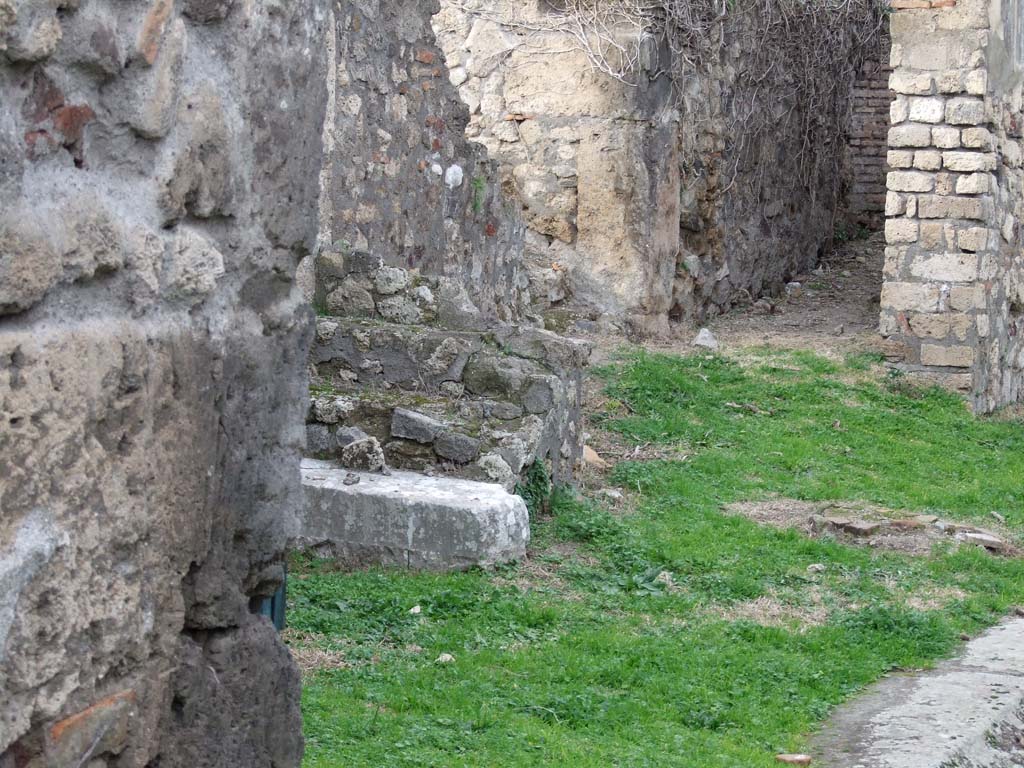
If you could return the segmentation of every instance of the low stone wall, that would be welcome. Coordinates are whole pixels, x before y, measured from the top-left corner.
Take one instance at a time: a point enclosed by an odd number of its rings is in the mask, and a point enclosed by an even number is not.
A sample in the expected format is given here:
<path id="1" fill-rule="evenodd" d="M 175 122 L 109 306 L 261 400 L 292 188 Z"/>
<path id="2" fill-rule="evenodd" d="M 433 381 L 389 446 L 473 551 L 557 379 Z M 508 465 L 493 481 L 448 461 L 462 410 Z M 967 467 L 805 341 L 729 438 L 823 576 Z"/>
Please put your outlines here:
<path id="1" fill-rule="evenodd" d="M 906 369 L 924 378 L 948 384 L 970 393 L 975 408 L 985 411 L 1018 400 L 1022 365 L 1020 338 L 1022 332 L 1019 227 L 1024 190 L 1022 170 L 1022 64 L 1013 54 L 1019 9 L 984 0 L 901 0 L 892 21 L 894 71 L 890 84 L 899 95 L 892 109 L 889 164 L 886 234 L 888 243 L 882 301 L 881 331 L 898 345 Z"/>
<path id="2" fill-rule="evenodd" d="M 330 7 L 316 0 L 282 4 L 209 0 L 55 3 L 0 3 L 0 410 L 0 762 L 1 766 L 298 766 L 302 751 L 298 673 L 270 623 L 249 609 L 279 587 L 283 573 L 283 548 L 302 502 L 299 469 L 305 399 L 304 365 L 313 324 L 292 279 L 298 258 L 314 246 L 320 141 L 326 91 L 324 46 Z"/>

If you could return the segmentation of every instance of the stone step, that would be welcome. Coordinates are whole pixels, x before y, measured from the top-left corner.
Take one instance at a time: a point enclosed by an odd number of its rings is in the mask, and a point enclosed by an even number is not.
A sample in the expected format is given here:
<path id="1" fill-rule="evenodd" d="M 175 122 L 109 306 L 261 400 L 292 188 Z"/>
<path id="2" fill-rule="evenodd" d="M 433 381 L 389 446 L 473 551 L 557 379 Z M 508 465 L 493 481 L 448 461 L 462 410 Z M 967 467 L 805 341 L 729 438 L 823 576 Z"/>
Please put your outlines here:
<path id="1" fill-rule="evenodd" d="M 538 413 L 528 413 L 520 404 L 471 396 L 449 397 L 408 392 L 366 389 L 342 395 L 326 392 L 312 393 L 307 426 L 307 454 L 314 458 L 340 461 L 351 468 L 374 470 L 385 467 L 499 483 L 511 490 L 527 468 L 539 459 L 549 466 L 560 466 L 574 457 L 573 445 L 566 446 L 565 400 L 559 389 L 557 406 Z M 378 457 L 372 461 L 367 451 Z"/>
<path id="2" fill-rule="evenodd" d="M 334 559 L 345 567 L 354 568 L 378 565 L 413 569 L 452 570 L 491 566 L 524 558 L 531 534 L 528 513 L 524 500 L 505 491 L 500 485 L 396 471 L 386 475 L 352 471 L 339 467 L 336 463 L 306 459 L 301 466 L 305 503 L 295 548 Z"/>

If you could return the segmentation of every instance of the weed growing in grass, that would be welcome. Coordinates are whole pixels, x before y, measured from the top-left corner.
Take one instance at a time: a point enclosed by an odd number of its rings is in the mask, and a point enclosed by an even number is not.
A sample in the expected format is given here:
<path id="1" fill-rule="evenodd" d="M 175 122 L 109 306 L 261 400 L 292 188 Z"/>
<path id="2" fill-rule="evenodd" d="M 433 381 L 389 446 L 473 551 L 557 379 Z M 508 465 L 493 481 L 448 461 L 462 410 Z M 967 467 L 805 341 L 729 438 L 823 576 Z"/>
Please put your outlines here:
<path id="1" fill-rule="evenodd" d="M 638 442 L 690 445 L 688 461 L 627 462 L 616 467 L 612 480 L 635 492 L 636 513 L 622 518 L 563 489 L 553 491 L 549 515 L 535 525 L 535 559 L 558 572 L 550 588 L 515 587 L 515 566 L 494 574 L 339 573 L 310 559 L 294 562 L 289 621 L 297 636 L 345 658 L 347 666 L 309 675 L 304 694 L 308 768 L 351 766 L 608 766 L 712 768 L 769 768 L 778 751 L 801 751 L 807 734 L 838 704 L 891 668 L 918 669 L 955 650 L 961 635 L 986 627 L 1024 598 L 1024 563 L 973 548 L 939 549 L 927 558 L 856 548 L 721 513 L 723 505 L 751 499 L 857 500 L 987 523 L 997 510 L 1014 533 L 1023 530 L 1024 425 L 1014 421 L 973 418 L 958 398 L 940 391 L 899 387 L 871 373 L 878 359 L 860 356 L 836 363 L 806 354 L 759 349 L 746 367 L 725 358 L 634 354 L 602 372 L 611 399 L 621 404 L 601 426 Z M 820 620 L 804 626 L 758 624 L 755 611 L 737 609 L 767 599 L 820 605 Z M 940 596 L 932 610 L 915 609 L 914 595 Z M 444 652 L 456 657 L 451 665 L 434 662 Z"/>

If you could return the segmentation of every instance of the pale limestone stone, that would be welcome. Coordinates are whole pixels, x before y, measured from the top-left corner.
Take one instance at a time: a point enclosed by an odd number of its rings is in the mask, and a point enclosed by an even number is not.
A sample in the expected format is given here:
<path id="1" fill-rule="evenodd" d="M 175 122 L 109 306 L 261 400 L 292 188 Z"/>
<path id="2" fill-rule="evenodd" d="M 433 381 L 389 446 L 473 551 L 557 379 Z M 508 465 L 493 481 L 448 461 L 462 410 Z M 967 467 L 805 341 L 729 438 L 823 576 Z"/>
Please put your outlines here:
<path id="1" fill-rule="evenodd" d="M 913 163 L 914 152 L 910 150 L 889 150 L 887 154 L 887 164 L 892 168 L 899 169 L 910 168 Z"/>
<path id="2" fill-rule="evenodd" d="M 906 209 L 906 197 L 896 192 L 888 191 L 886 199 L 885 215 L 891 217 L 904 215 Z"/>
<path id="3" fill-rule="evenodd" d="M 940 195 L 946 196 L 954 194 L 955 182 L 955 175 L 947 172 L 945 173 L 937 173 L 935 177 L 936 181 L 936 193 Z"/>
<path id="4" fill-rule="evenodd" d="M 983 69 L 976 69 L 967 74 L 964 81 L 967 93 L 971 95 L 982 96 L 987 92 L 988 75 L 987 70 Z"/>
<path id="5" fill-rule="evenodd" d="M 883 270 L 887 278 L 896 278 L 901 272 L 901 266 L 905 260 L 909 250 L 909 246 L 896 246 L 890 245 L 885 248 L 885 258 Z"/>
<path id="6" fill-rule="evenodd" d="M 190 299 L 194 301 L 200 300 L 213 291 L 219 278 L 225 273 L 224 259 L 213 243 L 194 230 L 181 227 L 170 250 L 170 257 L 166 270 L 167 291 L 172 296 Z"/>
<path id="7" fill-rule="evenodd" d="M 907 97 L 903 95 L 897 95 L 890 106 L 890 124 L 895 125 L 904 122 L 909 118 L 909 103 Z"/>
<path id="8" fill-rule="evenodd" d="M 949 68 L 956 63 L 951 60 L 952 51 L 945 41 L 932 35 L 922 35 L 904 42 L 903 65 L 910 69 L 933 71 L 941 71 Z"/>
<path id="9" fill-rule="evenodd" d="M 1007 214 L 1004 220 L 1001 232 L 1004 241 L 1012 245 L 1016 240 L 1016 218 L 1011 214 Z"/>
<path id="10" fill-rule="evenodd" d="M 990 131 L 983 127 L 971 127 L 963 130 L 961 139 L 964 147 L 979 149 L 986 151 L 991 151 L 994 146 L 994 140 Z"/>
<path id="11" fill-rule="evenodd" d="M 973 173 L 968 175 L 960 176 L 957 178 L 956 187 L 957 194 L 985 194 L 989 192 L 991 188 L 991 178 L 989 174 L 983 173 Z"/>
<path id="12" fill-rule="evenodd" d="M 942 157 L 941 152 L 934 150 L 918 150 L 914 155 L 913 167 L 917 169 L 933 171 L 938 170 L 942 167 Z M 927 190 L 918 190 L 921 191 L 929 191 Z"/>
<path id="13" fill-rule="evenodd" d="M 895 69 L 901 66 L 903 59 L 903 45 L 897 42 L 893 42 L 890 49 L 889 63 L 891 68 Z"/>
<path id="14" fill-rule="evenodd" d="M 932 192 L 935 182 L 933 174 L 915 171 L 893 171 L 888 174 L 887 185 L 889 190 L 900 192 Z"/>
<path id="15" fill-rule="evenodd" d="M 945 346 L 933 344 L 922 344 L 921 351 L 921 364 L 930 366 L 967 368 L 974 364 L 974 351 L 972 347 L 963 345 Z"/>
<path id="16" fill-rule="evenodd" d="M 913 219 L 902 219 L 888 219 L 885 224 L 885 229 L 886 241 L 891 244 L 914 242 L 918 239 L 918 222 Z"/>
<path id="17" fill-rule="evenodd" d="M 979 309 L 984 307 L 986 302 L 984 288 L 978 284 L 973 286 L 952 286 L 949 292 L 948 303 L 951 309 L 958 311 L 966 312 L 975 309 Z"/>
<path id="18" fill-rule="evenodd" d="M 899 311 L 938 312 L 939 307 L 939 286 L 932 283 L 904 282 L 890 281 L 883 285 L 881 297 L 881 307 Z"/>
<path id="19" fill-rule="evenodd" d="M 924 195 L 919 200 L 918 215 L 922 218 L 952 218 L 984 220 L 984 207 L 980 198 L 968 198 Z"/>
<path id="20" fill-rule="evenodd" d="M 950 126 L 935 126 L 931 132 L 931 143 L 935 146 L 941 149 L 954 149 L 960 147 L 960 129 Z"/>
<path id="21" fill-rule="evenodd" d="M 986 30 L 989 25 L 989 3 L 985 0 L 957 0 L 957 4 L 942 8 L 935 16 L 936 27 L 940 30 L 950 30 L 955 32 L 981 30 Z M 971 36 L 963 35 L 960 39 L 970 49 Z"/>
<path id="22" fill-rule="evenodd" d="M 932 129 L 928 125 L 910 124 L 891 127 L 888 136 L 889 146 L 894 148 L 907 147 L 926 147 L 930 145 Z"/>
<path id="23" fill-rule="evenodd" d="M 930 98 L 916 98 L 912 97 L 909 101 L 909 120 L 913 122 L 935 124 L 943 122 L 945 111 L 945 101 L 941 98 L 932 97 Z"/>
<path id="24" fill-rule="evenodd" d="M 939 221 L 921 221 L 919 243 L 922 248 L 930 250 L 935 250 L 943 248 L 953 243 L 955 236 L 955 231 L 952 225 L 948 223 Z"/>
<path id="25" fill-rule="evenodd" d="M 957 94 L 963 92 L 963 73 L 958 69 L 944 71 L 936 76 L 936 90 L 942 94 Z"/>
<path id="26" fill-rule="evenodd" d="M 952 125 L 978 125 L 986 122 L 986 113 L 984 101 L 974 98 L 960 97 L 951 99 L 946 103 L 946 122 Z"/>
<path id="27" fill-rule="evenodd" d="M 993 171 L 996 167 L 996 159 L 994 155 L 989 153 L 957 151 L 948 151 L 943 153 L 943 165 L 947 170 L 959 172 L 970 172 Z"/>
<path id="28" fill-rule="evenodd" d="M 891 74 L 889 84 L 890 89 L 900 94 L 919 95 L 931 94 L 933 89 L 933 81 L 932 76 L 926 73 L 912 73 L 901 70 L 897 70 Z"/>
<path id="29" fill-rule="evenodd" d="M 942 253 L 940 254 L 924 254 L 919 256 L 912 261 L 910 267 L 910 274 L 915 277 L 926 279 L 954 282 L 969 282 L 977 278 L 978 268 L 978 258 L 975 254 L 967 253 Z"/>
<path id="30" fill-rule="evenodd" d="M 988 337 L 990 333 L 990 317 L 986 314 L 980 314 L 975 317 L 978 337 L 983 339 Z"/>
<path id="31" fill-rule="evenodd" d="M 948 313 L 932 314 L 926 313 L 924 314 L 914 314 L 908 317 L 908 322 L 914 334 L 921 338 L 929 338 L 939 340 L 945 339 L 951 335 L 960 340 L 964 339 L 971 324 L 970 317 L 961 313 Z"/>
<path id="32" fill-rule="evenodd" d="M 978 252 L 983 250 L 987 247 L 989 230 L 983 227 L 972 227 L 967 229 L 962 230 L 957 233 L 957 243 L 961 250 L 972 252 Z"/>

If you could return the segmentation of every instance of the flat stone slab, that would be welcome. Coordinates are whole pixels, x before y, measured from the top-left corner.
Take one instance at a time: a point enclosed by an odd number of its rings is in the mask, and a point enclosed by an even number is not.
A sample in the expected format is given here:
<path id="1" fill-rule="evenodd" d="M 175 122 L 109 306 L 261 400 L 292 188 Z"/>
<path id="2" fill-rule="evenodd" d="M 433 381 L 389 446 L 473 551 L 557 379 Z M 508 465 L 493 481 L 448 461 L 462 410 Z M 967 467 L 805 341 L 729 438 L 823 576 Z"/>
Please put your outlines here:
<path id="1" fill-rule="evenodd" d="M 388 475 L 352 472 L 330 462 L 306 459 L 302 463 L 302 476 L 306 505 L 300 521 L 300 532 L 295 545 L 334 558 L 347 567 L 378 565 L 437 570 L 457 570 L 478 566 L 487 567 L 524 558 L 530 537 L 529 515 L 524 501 L 495 484 L 395 471 Z"/>
<path id="2" fill-rule="evenodd" d="M 831 768 L 994 768 L 1024 764 L 1024 618 L 1004 622 L 968 644 L 960 657 L 941 663 L 935 670 L 923 673 L 894 675 L 879 682 L 858 698 L 839 708 L 825 728 L 813 740 L 814 763 Z"/>

